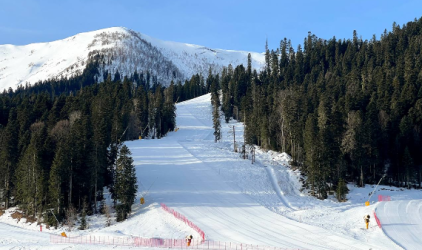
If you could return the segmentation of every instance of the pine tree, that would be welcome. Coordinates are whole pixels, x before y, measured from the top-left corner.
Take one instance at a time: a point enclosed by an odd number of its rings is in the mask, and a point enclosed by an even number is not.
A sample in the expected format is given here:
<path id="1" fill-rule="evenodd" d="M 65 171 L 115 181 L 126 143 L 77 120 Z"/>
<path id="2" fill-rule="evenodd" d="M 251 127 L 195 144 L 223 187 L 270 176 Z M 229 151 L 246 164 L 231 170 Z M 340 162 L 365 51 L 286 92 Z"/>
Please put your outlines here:
<path id="1" fill-rule="evenodd" d="M 149 116 L 148 118 L 149 113 L 148 111 L 149 109 L 148 104 L 149 106 L 148 99 L 148 95 L 144 88 L 140 87 L 142 88 L 138 88 L 138 92 L 137 95 L 139 100 L 137 109 L 138 113 L 138 118 L 140 122 L 139 127 L 140 125 L 140 135 L 143 138 L 147 136 L 149 131 L 148 130 L 148 124 Z"/>
<path id="2" fill-rule="evenodd" d="M 217 106 L 213 106 L 213 125 L 214 131 L 213 135 L 214 135 L 215 142 L 217 142 L 221 140 L 221 128 L 220 119 L 219 110 Z"/>
<path id="3" fill-rule="evenodd" d="M 114 189 L 117 198 L 120 202 L 117 209 L 118 215 L 118 221 L 126 219 L 128 215 L 131 211 L 131 206 L 133 205 L 137 190 L 137 182 L 135 170 L 135 166 L 133 164 L 133 159 L 130 157 L 131 153 L 127 146 L 123 145 L 119 153 L 119 157 L 116 164 L 116 179 Z"/>
<path id="4" fill-rule="evenodd" d="M 410 180 L 413 179 L 412 173 L 414 173 L 413 168 L 413 160 L 408 147 L 406 147 L 403 154 L 401 163 L 404 169 L 405 177 L 405 186 L 410 189 Z"/>
<path id="5" fill-rule="evenodd" d="M 213 120 L 214 136 L 215 142 L 221 140 L 221 132 L 220 115 L 220 111 L 219 113 L 220 107 L 219 86 L 219 84 L 218 79 L 219 79 L 218 75 L 214 78 L 213 76 L 213 80 L 211 86 L 211 99 L 213 110 Z"/>
<path id="6" fill-rule="evenodd" d="M 153 140 L 156 136 L 156 125 L 157 111 L 155 105 L 154 101 L 153 103 L 154 97 L 154 96 L 152 92 L 149 92 L 148 95 L 148 99 L 150 102 L 148 106 L 148 119 L 149 117 L 148 123 L 148 127 L 149 135 Z"/>
<path id="7" fill-rule="evenodd" d="M 346 197 L 349 191 L 346 184 L 344 180 L 340 178 L 337 186 L 337 190 L 336 195 L 337 199 L 339 202 L 343 202 L 346 201 Z"/>
<path id="8" fill-rule="evenodd" d="M 54 142 L 56 146 L 56 150 L 50 171 L 48 192 L 49 200 L 49 204 L 48 209 L 55 209 L 54 213 L 59 215 L 64 213 L 63 209 L 65 205 L 65 198 L 68 194 L 69 188 L 68 190 L 69 177 L 71 169 L 71 163 L 73 149 L 72 151 L 69 144 L 70 123 L 67 119 L 57 122 L 57 123 L 50 132 Z"/>
<path id="9" fill-rule="evenodd" d="M 174 130 L 176 126 L 176 108 L 175 104 L 173 100 L 173 92 L 174 90 L 173 86 L 168 87 L 170 88 L 164 90 L 164 99 L 165 99 L 163 107 L 162 130 L 166 134 L 170 131 Z"/>
<path id="10" fill-rule="evenodd" d="M 154 97 L 154 101 L 155 119 L 155 126 L 156 138 L 159 139 L 163 136 L 163 134 L 167 132 L 162 130 L 163 129 L 162 124 L 163 126 L 163 108 L 164 104 L 163 103 L 164 99 L 162 89 L 161 87 L 158 87 L 156 90 Z"/>
<path id="11" fill-rule="evenodd" d="M 80 227 L 79 225 L 79 230 L 84 230 L 88 228 L 86 217 L 87 215 L 86 211 L 87 207 L 87 205 L 86 201 L 84 201 L 82 209 L 81 218 Z"/>
<path id="12" fill-rule="evenodd" d="M 307 118 L 303 138 L 304 136 L 304 147 L 306 156 L 305 159 L 305 167 L 306 173 L 308 177 L 308 182 L 311 186 L 312 195 L 316 195 L 316 188 L 318 180 L 319 148 L 318 131 L 317 122 L 314 114 L 310 114 Z"/>
<path id="13" fill-rule="evenodd" d="M 46 191 L 44 181 L 46 177 L 45 172 L 42 166 L 43 162 L 42 156 L 43 146 L 43 142 L 46 136 L 45 131 L 45 127 L 43 123 L 34 123 L 31 127 L 32 134 L 30 143 L 20 160 L 16 172 L 16 197 L 22 208 L 26 212 L 35 216 L 42 210 L 43 200 Z"/>
<path id="14" fill-rule="evenodd" d="M 0 157 L 2 164 L 0 164 L 0 171 L 3 175 L 2 179 L 2 183 L 4 188 L 4 197 L 6 210 L 10 204 L 10 199 L 13 195 L 14 187 L 13 179 L 15 171 L 18 161 L 18 129 L 16 113 L 16 109 L 12 108 L 9 113 L 8 122 L 4 130 L 3 137 L 3 144 L 1 148 Z"/>
<path id="15" fill-rule="evenodd" d="M 91 118 L 93 127 L 93 135 L 92 139 L 93 145 L 93 151 L 92 158 L 93 168 L 91 181 L 93 186 L 94 202 L 94 212 L 97 212 L 97 202 L 102 199 L 103 193 L 102 187 L 106 185 L 107 159 L 107 148 L 111 141 L 108 131 L 110 130 L 109 109 L 107 104 L 108 100 L 104 100 L 99 98 L 92 102 L 92 114 Z"/>
<path id="16" fill-rule="evenodd" d="M 212 68 L 210 67 L 208 72 L 208 76 L 206 82 L 206 91 L 208 92 L 212 92 L 211 88 L 212 82 L 213 84 L 213 79 Z"/>
<path id="17" fill-rule="evenodd" d="M 60 145 L 55 155 L 51 169 L 50 173 L 49 184 L 49 192 L 48 192 L 50 203 L 50 208 L 55 209 L 53 213 L 60 214 L 63 212 L 64 202 L 64 194 L 67 193 L 64 184 L 68 181 L 67 175 L 69 167 L 68 164 L 69 159 L 67 151 L 64 146 Z"/>

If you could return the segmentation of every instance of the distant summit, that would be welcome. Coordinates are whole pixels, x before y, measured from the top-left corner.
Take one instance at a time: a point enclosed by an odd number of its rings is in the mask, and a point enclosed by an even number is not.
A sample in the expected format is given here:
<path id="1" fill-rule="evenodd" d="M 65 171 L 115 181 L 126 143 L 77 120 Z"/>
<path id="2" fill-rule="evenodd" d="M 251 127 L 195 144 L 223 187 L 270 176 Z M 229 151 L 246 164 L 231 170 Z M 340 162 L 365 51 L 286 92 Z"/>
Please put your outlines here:
<path id="1" fill-rule="evenodd" d="M 10 87 L 14 89 L 19 85 L 23 85 L 53 78 L 70 77 L 81 74 L 90 59 L 95 57 L 100 60 L 98 81 L 103 80 L 103 74 L 107 71 L 113 75 L 118 71 L 123 76 L 136 72 L 145 72 L 149 71 L 152 76 L 157 76 L 157 81 L 166 86 L 172 81 L 182 81 L 198 73 L 207 76 L 210 66 L 216 74 L 221 71 L 223 66 L 244 64 L 246 66 L 248 53 L 251 53 L 253 69 L 262 69 L 265 59 L 262 53 L 216 49 L 211 49 L 203 46 L 159 40 L 123 27 L 114 27 L 80 34 L 64 39 L 46 43 L 39 43 L 22 46 L 6 45 L 0 45 L 0 90 Z"/>

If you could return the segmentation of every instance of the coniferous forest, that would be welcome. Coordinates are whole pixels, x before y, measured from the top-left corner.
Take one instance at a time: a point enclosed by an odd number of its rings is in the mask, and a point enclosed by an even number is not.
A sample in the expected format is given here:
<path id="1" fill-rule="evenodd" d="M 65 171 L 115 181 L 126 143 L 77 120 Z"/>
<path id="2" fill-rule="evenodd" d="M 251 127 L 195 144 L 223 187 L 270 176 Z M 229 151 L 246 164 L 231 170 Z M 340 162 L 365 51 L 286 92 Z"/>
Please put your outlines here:
<path id="1" fill-rule="evenodd" d="M 103 83 L 97 83 L 96 78 L 98 74 L 96 62 L 92 61 L 81 75 L 70 79 L 50 80 L 3 92 L 0 96 L 0 175 L 0 198 L 6 208 L 18 205 L 25 214 L 36 217 L 43 216 L 50 225 L 58 225 L 53 213 L 60 221 L 69 217 L 68 211 L 80 212 L 86 214 L 101 212 L 104 198 L 103 191 L 106 186 L 111 193 L 114 201 L 118 221 L 125 219 L 130 211 L 136 195 L 137 182 L 129 149 L 122 144 L 123 141 L 142 138 L 159 139 L 175 129 L 175 102 L 195 97 L 204 93 L 205 89 L 204 84 L 200 85 L 199 77 L 195 76 L 184 85 L 171 83 L 167 88 L 161 86 L 149 72 L 145 74 L 134 72 L 133 76 L 121 78 L 119 73 L 105 75 Z"/>
<path id="2" fill-rule="evenodd" d="M 266 45 L 265 58 L 266 63 L 264 71 L 259 72 L 252 70 L 250 57 L 246 66 L 228 67 L 222 73 L 220 82 L 222 91 L 222 108 L 226 121 L 233 118 L 244 122 L 246 126 L 245 133 L 247 143 L 259 145 L 263 148 L 289 153 L 292 157 L 292 166 L 299 168 L 306 176 L 306 186 L 312 194 L 321 198 L 327 198 L 327 191 L 339 190 L 338 185 L 344 185 L 344 180 L 355 183 L 361 186 L 366 183 L 377 183 L 385 173 L 383 183 L 404 187 L 421 187 L 422 155 L 422 18 L 400 27 L 394 23 L 391 32 L 384 31 L 379 40 L 374 36 L 371 40 L 362 40 L 354 30 L 352 39 L 344 40 L 331 39 L 327 40 L 321 39 L 310 33 L 295 50 L 288 39 L 281 40 L 279 48 L 270 51 Z"/>
<path id="3" fill-rule="evenodd" d="M 213 117 L 215 141 L 221 140 L 220 108 L 226 122 L 233 118 L 245 123 L 245 143 L 257 145 L 265 149 L 289 153 L 292 157 L 292 166 L 299 169 L 306 177 L 305 186 L 317 197 L 326 199 L 328 191 L 345 190 L 345 182 L 353 182 L 361 186 L 367 183 L 376 183 L 383 177 L 383 183 L 404 187 L 421 187 L 422 163 L 422 18 L 401 26 L 394 24 L 391 32 L 384 31 L 380 39 L 362 40 L 354 30 L 352 39 L 344 40 L 330 39 L 325 41 L 310 33 L 295 50 L 288 39 L 283 39 L 276 50 L 270 50 L 266 45 L 264 70 L 258 72 L 252 68 L 249 54 L 247 67 L 229 65 L 219 74 L 213 76 L 211 68 L 207 78 L 197 74 L 184 82 L 172 83 L 164 88 L 150 72 L 136 72 L 122 79 L 119 72 L 103 74 L 104 82 L 98 83 L 98 64 L 94 57 L 81 75 L 68 79 L 49 80 L 4 91 L 0 96 L 0 196 L 6 207 L 17 205 L 28 215 L 46 217 L 50 225 L 56 225 L 57 220 L 46 212 L 51 210 L 62 220 L 67 217 L 66 213 L 73 209 L 83 214 L 100 212 L 105 186 L 111 191 L 119 221 L 126 218 L 136 195 L 137 185 L 129 149 L 121 142 L 140 138 L 158 139 L 175 129 L 175 103 L 212 92 Z"/>

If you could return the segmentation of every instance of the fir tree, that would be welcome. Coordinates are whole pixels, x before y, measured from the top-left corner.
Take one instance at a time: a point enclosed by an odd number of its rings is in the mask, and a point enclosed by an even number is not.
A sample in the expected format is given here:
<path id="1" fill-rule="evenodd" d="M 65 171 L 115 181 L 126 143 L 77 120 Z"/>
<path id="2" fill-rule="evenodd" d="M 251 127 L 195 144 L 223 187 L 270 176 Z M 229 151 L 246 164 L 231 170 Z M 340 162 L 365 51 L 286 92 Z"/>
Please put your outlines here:
<path id="1" fill-rule="evenodd" d="M 422 178 L 422 157 L 420 153 L 422 137 L 419 114 L 422 81 L 420 75 L 421 60 L 414 60 L 422 53 L 418 48 L 418 35 L 414 32 L 416 27 L 421 28 L 422 23 L 420 18 L 400 28 L 395 25 L 392 32 L 385 31 L 380 41 L 375 36 L 369 41 L 363 41 L 358 38 L 357 32 L 353 32 L 353 38 L 348 40 L 338 40 L 334 37 L 326 42 L 309 32 L 303 46 L 299 45 L 296 51 L 292 48 L 290 40 L 285 39 L 280 42 L 280 51 L 269 50 L 267 42 L 265 49 L 265 69 L 258 73 L 250 73 L 249 60 L 247 71 L 241 64 L 232 70 L 223 71 L 222 83 L 223 111 L 227 122 L 231 119 L 245 119 L 245 136 L 247 141 L 269 149 L 286 151 L 292 155 L 293 163 L 308 175 L 308 181 L 318 197 L 325 198 L 328 187 L 336 186 L 340 179 L 346 176 L 362 186 L 365 182 L 374 182 L 384 174 L 386 163 L 390 166 L 387 173 L 391 178 L 385 179 L 394 185 L 419 183 Z M 233 75 L 228 81 L 224 78 L 229 75 Z"/>
<path id="2" fill-rule="evenodd" d="M 84 230 L 88 228 L 86 217 L 87 215 L 86 209 L 87 211 L 87 205 L 86 201 L 84 201 L 82 209 L 81 218 L 79 229 L 80 230 Z"/>
<path id="3" fill-rule="evenodd" d="M 42 211 L 43 199 L 47 190 L 44 184 L 45 177 L 45 171 L 43 168 L 43 160 L 42 156 L 43 146 L 43 141 L 45 141 L 46 137 L 45 127 L 43 123 L 36 123 L 31 126 L 32 135 L 30 144 L 29 144 L 19 162 L 16 172 L 16 191 L 17 199 L 24 211 L 35 216 Z"/>
<path id="4" fill-rule="evenodd" d="M 337 199 L 339 202 L 343 202 L 346 201 L 346 197 L 349 191 L 346 184 L 344 180 L 340 178 L 337 186 L 337 190 L 336 195 Z"/>
<path id="5" fill-rule="evenodd" d="M 211 99 L 213 110 L 213 120 L 214 136 L 215 142 L 219 141 L 221 138 L 221 132 L 220 115 L 219 111 L 220 107 L 219 88 L 219 84 L 218 79 L 219 79 L 218 74 L 213 80 L 211 86 Z"/>
<path id="6" fill-rule="evenodd" d="M 119 157 L 116 164 L 116 179 L 114 187 L 114 191 L 117 198 L 120 202 L 118 206 L 118 221 L 126 219 L 128 215 L 131 211 L 131 206 L 133 205 L 137 190 L 137 181 L 135 171 L 135 167 L 133 164 L 133 159 L 130 157 L 131 153 L 127 146 L 123 145 L 119 152 Z"/>
<path id="7" fill-rule="evenodd" d="M 3 194 L 6 209 L 10 206 L 10 199 L 13 195 L 14 187 L 13 179 L 15 171 L 18 161 L 18 127 L 16 117 L 16 108 L 11 108 L 9 113 L 8 122 L 4 130 L 3 135 L 3 144 L 1 148 L 0 160 L 3 164 L 0 165 L 0 172 L 3 173 L 3 179 L 2 183 L 4 190 L 4 196 Z"/>

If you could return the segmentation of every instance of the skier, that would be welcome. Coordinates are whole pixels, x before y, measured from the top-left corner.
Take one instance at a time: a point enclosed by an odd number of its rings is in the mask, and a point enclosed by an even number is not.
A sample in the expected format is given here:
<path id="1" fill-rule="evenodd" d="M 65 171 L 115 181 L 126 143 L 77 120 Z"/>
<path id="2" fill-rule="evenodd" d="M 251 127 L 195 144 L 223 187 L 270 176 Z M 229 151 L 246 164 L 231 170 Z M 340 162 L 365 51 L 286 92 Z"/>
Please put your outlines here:
<path id="1" fill-rule="evenodd" d="M 193 238 L 193 236 L 191 235 L 187 236 L 186 237 L 187 246 L 189 247 Z"/>
<path id="2" fill-rule="evenodd" d="M 370 215 L 366 215 L 365 217 L 364 215 L 364 220 L 366 224 L 366 229 L 368 229 L 368 227 L 370 220 Z"/>

